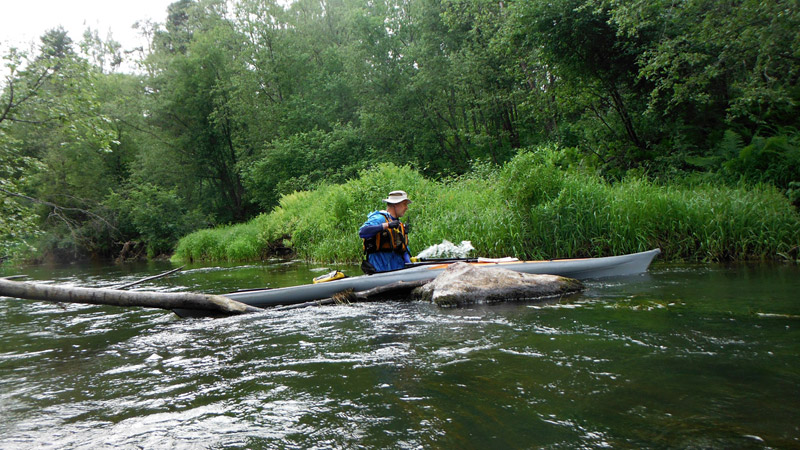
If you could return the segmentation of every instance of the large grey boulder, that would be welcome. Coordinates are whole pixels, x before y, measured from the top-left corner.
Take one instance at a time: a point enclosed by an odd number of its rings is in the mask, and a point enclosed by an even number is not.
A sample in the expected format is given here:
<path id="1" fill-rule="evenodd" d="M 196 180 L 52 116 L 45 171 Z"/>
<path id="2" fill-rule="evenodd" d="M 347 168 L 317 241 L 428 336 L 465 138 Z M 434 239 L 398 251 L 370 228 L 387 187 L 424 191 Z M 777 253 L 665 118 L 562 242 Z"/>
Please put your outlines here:
<path id="1" fill-rule="evenodd" d="M 573 279 L 554 275 L 530 274 L 517 272 L 497 267 L 475 266 L 461 261 L 447 267 L 444 272 L 428 283 L 415 289 L 412 293 L 415 298 L 433 302 L 441 306 L 458 306 L 470 304 L 529 299 L 558 296 L 580 291 L 584 288 L 581 282 Z"/>

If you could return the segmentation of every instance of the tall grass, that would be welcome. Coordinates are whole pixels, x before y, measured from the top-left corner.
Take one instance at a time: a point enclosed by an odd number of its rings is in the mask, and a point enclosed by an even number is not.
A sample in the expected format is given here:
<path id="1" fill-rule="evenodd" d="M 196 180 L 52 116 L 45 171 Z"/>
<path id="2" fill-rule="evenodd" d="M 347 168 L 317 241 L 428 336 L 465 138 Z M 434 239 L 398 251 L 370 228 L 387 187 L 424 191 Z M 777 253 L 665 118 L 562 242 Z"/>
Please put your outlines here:
<path id="1" fill-rule="evenodd" d="M 385 207 L 381 200 L 390 190 L 405 189 L 414 200 L 404 220 L 412 224 L 411 249 L 414 254 L 445 239 L 456 243 L 469 239 L 480 256 L 515 256 L 523 259 L 613 255 L 660 247 L 667 259 L 698 260 L 770 259 L 800 243 L 800 215 L 782 194 L 769 186 L 722 187 L 707 183 L 690 186 L 663 186 L 638 177 L 611 184 L 591 174 L 558 168 L 553 149 L 522 153 L 502 167 L 479 165 L 468 175 L 443 181 L 430 181 L 411 168 L 388 164 L 376 167 L 343 184 L 323 186 L 312 192 L 298 192 L 282 197 L 278 208 L 249 222 L 192 233 L 181 240 L 173 258 L 180 260 L 255 260 L 266 257 L 275 243 L 290 246 L 300 258 L 313 261 L 358 261 L 361 257 L 361 242 L 356 233 L 370 211 Z"/>
<path id="2" fill-rule="evenodd" d="M 269 218 L 263 214 L 247 223 L 219 227 L 212 229 L 205 229 L 194 232 L 180 239 L 173 258 L 182 261 L 237 261 L 256 260 L 268 256 L 269 242 L 261 240 L 263 223 Z"/>

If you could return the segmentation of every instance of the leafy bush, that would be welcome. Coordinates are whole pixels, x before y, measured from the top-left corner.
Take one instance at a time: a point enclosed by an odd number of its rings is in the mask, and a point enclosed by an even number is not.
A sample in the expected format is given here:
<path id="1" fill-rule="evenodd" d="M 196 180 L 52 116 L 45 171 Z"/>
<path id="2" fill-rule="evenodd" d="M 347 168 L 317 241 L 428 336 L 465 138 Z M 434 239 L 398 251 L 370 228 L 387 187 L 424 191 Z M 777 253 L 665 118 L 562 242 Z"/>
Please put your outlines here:
<path id="1" fill-rule="evenodd" d="M 179 259 L 254 259 L 265 256 L 276 242 L 290 246 L 303 259 L 321 261 L 355 261 L 361 259 L 361 242 L 356 233 L 370 211 L 385 207 L 381 200 L 392 189 L 406 189 L 413 201 L 404 220 L 413 225 L 411 240 L 412 254 L 445 239 L 454 242 L 470 239 L 478 255 L 491 257 L 546 258 L 600 256 L 636 252 L 660 246 L 666 258 L 693 260 L 723 260 L 773 257 L 800 243 L 800 217 L 783 194 L 771 186 L 743 184 L 732 187 L 718 186 L 702 181 L 696 184 L 662 186 L 642 177 L 630 177 L 613 184 L 595 175 L 557 167 L 554 149 L 544 151 L 523 152 L 501 167 L 478 165 L 473 173 L 440 182 L 430 181 L 409 167 L 386 164 L 361 172 L 360 177 L 339 185 L 324 185 L 313 191 L 296 192 L 282 197 L 278 207 L 246 224 L 198 231 L 182 239 L 175 256 Z"/>
<path id="2" fill-rule="evenodd" d="M 725 171 L 733 176 L 738 175 L 751 182 L 769 182 L 782 189 L 788 189 L 791 182 L 800 182 L 800 132 L 792 135 L 779 135 L 765 138 L 758 136 L 754 137 L 749 145 L 743 148 L 737 157 L 725 163 Z"/>
<path id="3" fill-rule="evenodd" d="M 265 256 L 265 245 L 259 239 L 261 232 L 259 225 L 259 217 L 247 223 L 224 226 L 213 229 L 205 229 L 196 231 L 186 236 L 179 241 L 173 257 L 177 260 L 188 261 L 214 260 L 221 261 L 235 261 L 258 260 Z"/>
<path id="4" fill-rule="evenodd" d="M 147 244 L 147 252 L 149 257 L 170 253 L 181 236 L 206 224 L 201 215 L 196 211 L 190 210 L 181 199 L 175 190 L 167 190 L 147 183 L 130 186 L 120 194 L 111 194 L 105 202 L 107 206 L 116 213 L 120 228 L 127 231 L 126 235 L 138 236 Z"/>
<path id="5" fill-rule="evenodd" d="M 244 184 L 257 199 L 262 208 L 269 210 L 275 206 L 282 195 L 286 195 L 298 190 L 311 190 L 324 183 L 344 182 L 348 179 L 356 176 L 359 169 L 366 167 L 367 152 L 357 130 L 349 127 L 340 127 L 328 132 L 318 130 L 296 134 L 284 139 L 272 141 L 255 159 L 242 168 Z"/>

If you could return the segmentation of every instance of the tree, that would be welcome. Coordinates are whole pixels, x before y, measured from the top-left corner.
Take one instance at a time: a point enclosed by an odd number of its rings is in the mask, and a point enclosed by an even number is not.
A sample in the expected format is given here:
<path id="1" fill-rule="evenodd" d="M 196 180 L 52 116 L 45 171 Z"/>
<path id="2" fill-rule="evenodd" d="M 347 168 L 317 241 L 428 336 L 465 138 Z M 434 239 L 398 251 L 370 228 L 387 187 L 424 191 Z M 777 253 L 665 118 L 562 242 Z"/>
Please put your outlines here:
<path id="1" fill-rule="evenodd" d="M 108 71 L 113 72 L 119 68 L 123 61 L 122 50 L 121 44 L 113 39 L 110 33 L 105 41 L 99 37 L 98 31 L 87 28 L 83 35 L 83 39 L 80 43 L 81 52 L 86 55 L 92 65 L 104 73 Z"/>
<path id="2" fill-rule="evenodd" d="M 593 4 L 609 9 L 611 21 L 618 26 L 620 34 L 635 36 L 657 29 L 658 37 L 648 51 L 640 56 L 641 74 L 655 84 L 650 100 L 652 109 L 661 109 L 666 114 L 678 113 L 692 121 L 691 114 L 706 111 L 703 105 L 709 104 L 723 112 L 717 119 L 753 129 L 767 125 L 796 124 L 798 92 L 796 88 L 800 69 L 800 38 L 796 32 L 800 24 L 800 11 L 789 2 L 775 1 L 740 0 L 720 3 L 709 0 L 673 2 L 632 2 L 623 6 L 600 0 L 592 0 Z"/>
<path id="3" fill-rule="evenodd" d="M 547 88 L 553 89 L 567 122 L 580 124 L 579 141 L 569 142 L 569 130 L 560 130 L 568 144 L 581 144 L 590 148 L 599 143 L 616 143 L 603 149 L 594 149 L 605 162 L 615 166 L 630 167 L 638 165 L 650 158 L 653 136 L 648 135 L 649 128 L 641 119 L 645 104 L 641 99 L 647 96 L 649 86 L 638 77 L 637 57 L 646 49 L 646 40 L 638 35 L 621 35 L 609 20 L 609 12 L 602 8 L 591 9 L 581 0 L 559 0 L 551 2 L 512 2 L 509 7 L 507 30 L 503 32 L 508 38 L 507 45 L 524 49 L 546 64 L 546 70 L 554 74 L 555 82 Z"/>
<path id="4" fill-rule="evenodd" d="M 175 164 L 172 169 L 186 198 L 203 205 L 219 222 L 240 221 L 252 215 L 250 200 L 246 198 L 237 165 L 242 152 L 248 152 L 237 144 L 235 133 L 241 125 L 231 111 L 233 88 L 230 83 L 235 66 L 240 63 L 236 56 L 239 37 L 220 15 L 221 2 L 196 3 L 181 1 L 171 5 L 167 31 L 157 34 L 155 39 L 163 42 L 149 60 L 156 76 L 149 81 L 152 97 L 151 124 L 163 134 L 166 146 L 160 150 L 160 165 L 165 160 Z"/>
<path id="5" fill-rule="evenodd" d="M 4 166 L 2 187 L 6 234 L 20 240 L 32 232 L 34 220 L 32 204 L 46 217 L 59 217 L 69 228 L 76 224 L 74 215 L 83 215 L 87 210 L 74 189 L 67 188 L 68 180 L 74 177 L 89 176 L 83 185 L 97 187 L 97 175 L 89 175 L 84 171 L 91 170 L 90 161 L 75 156 L 87 149 L 91 157 L 109 151 L 112 140 L 107 119 L 98 112 L 92 86 L 94 75 L 92 68 L 74 52 L 71 40 L 63 29 L 48 30 L 42 37 L 38 53 L 33 58 L 12 48 L 5 56 L 8 75 L 2 92 L 2 112 L 0 116 L 0 165 Z M 19 201 L 28 202 L 24 207 Z"/>

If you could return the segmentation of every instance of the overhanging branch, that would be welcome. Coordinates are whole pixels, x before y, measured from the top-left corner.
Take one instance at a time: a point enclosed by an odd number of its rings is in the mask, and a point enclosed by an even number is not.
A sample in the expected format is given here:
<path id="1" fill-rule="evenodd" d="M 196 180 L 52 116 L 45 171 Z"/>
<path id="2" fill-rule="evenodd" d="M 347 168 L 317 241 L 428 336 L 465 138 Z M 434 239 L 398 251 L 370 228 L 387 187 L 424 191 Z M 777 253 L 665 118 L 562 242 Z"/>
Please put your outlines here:
<path id="1" fill-rule="evenodd" d="M 0 188 L 0 193 L 2 193 L 12 197 L 20 198 L 32 203 L 44 205 L 52 208 L 55 216 L 65 221 L 69 226 L 69 222 L 61 212 L 70 211 L 79 212 L 99 220 L 111 229 L 118 232 L 117 228 L 106 220 L 105 218 L 85 209 L 72 207 L 64 207 L 51 202 L 46 201 L 15 192 L 10 191 L 1 187 Z"/>

